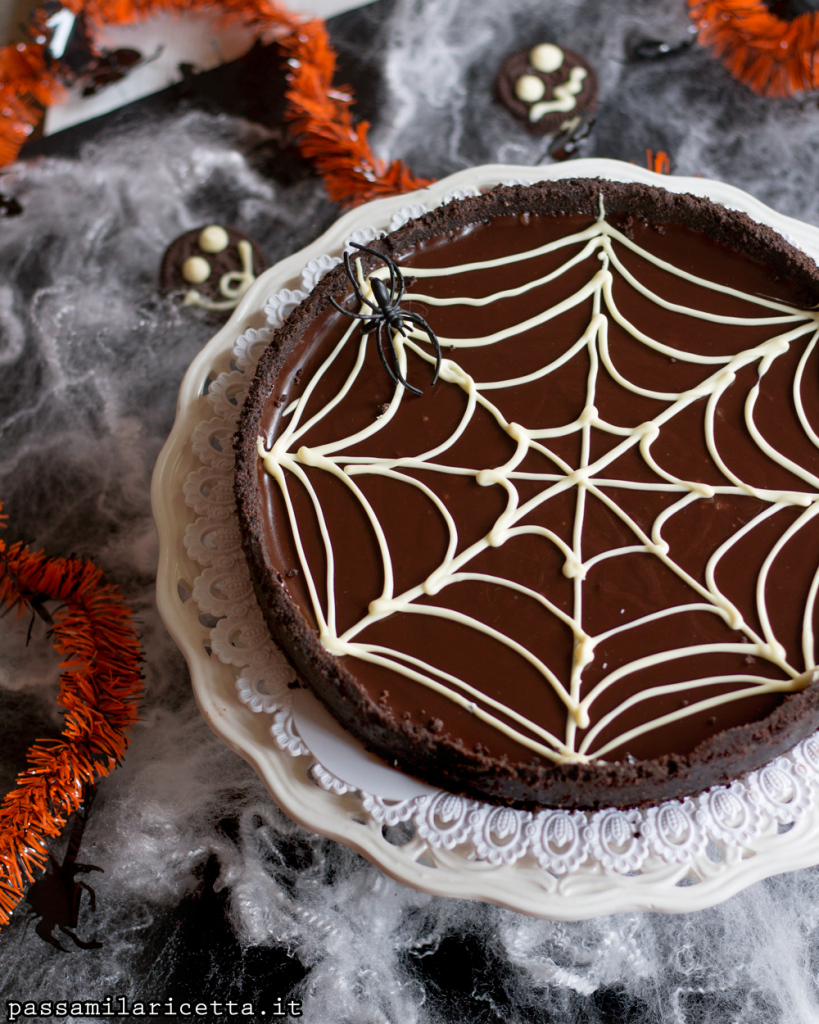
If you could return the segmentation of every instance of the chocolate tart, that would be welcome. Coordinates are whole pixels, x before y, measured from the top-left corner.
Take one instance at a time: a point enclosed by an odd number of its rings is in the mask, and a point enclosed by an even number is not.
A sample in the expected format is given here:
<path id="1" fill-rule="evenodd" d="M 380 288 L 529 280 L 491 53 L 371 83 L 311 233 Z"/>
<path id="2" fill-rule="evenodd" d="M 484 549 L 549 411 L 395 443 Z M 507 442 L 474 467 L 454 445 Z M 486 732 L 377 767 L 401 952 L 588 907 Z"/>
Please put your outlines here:
<path id="1" fill-rule="evenodd" d="M 640 806 L 699 792 L 757 768 L 819 728 L 819 687 L 813 680 L 819 528 L 819 358 L 815 352 L 819 273 L 813 262 L 770 229 L 704 199 L 643 185 L 572 179 L 493 191 L 441 207 L 371 245 L 398 265 L 408 287 L 399 307 L 423 315 L 442 343 L 445 369 L 433 388 L 430 338 L 418 333 L 401 348 L 407 380 L 424 392 L 419 397 L 392 383 L 378 357 L 375 337 L 332 305 L 359 312 L 345 268 L 332 270 L 285 322 L 262 357 L 243 410 L 236 439 L 236 498 L 245 554 L 269 631 L 307 683 L 354 736 L 397 767 L 452 792 L 522 808 Z M 362 274 L 389 278 L 382 259 L 362 253 Z"/>

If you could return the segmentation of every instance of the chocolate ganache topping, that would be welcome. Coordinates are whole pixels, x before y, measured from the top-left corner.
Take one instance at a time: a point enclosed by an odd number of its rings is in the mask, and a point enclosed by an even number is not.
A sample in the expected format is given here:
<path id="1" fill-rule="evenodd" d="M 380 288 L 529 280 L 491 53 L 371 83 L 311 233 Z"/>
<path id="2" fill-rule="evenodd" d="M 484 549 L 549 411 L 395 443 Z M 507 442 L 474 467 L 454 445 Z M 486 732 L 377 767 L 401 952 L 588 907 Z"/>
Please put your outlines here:
<path id="1" fill-rule="evenodd" d="M 395 260 L 407 284 L 401 305 L 430 324 L 443 350 L 439 382 L 417 397 L 385 375 L 372 336 L 330 303 L 363 313 L 341 268 L 326 278 L 288 321 L 265 354 L 243 413 L 237 444 L 237 502 L 251 571 L 271 631 L 309 684 L 356 735 L 391 762 L 447 789 L 526 807 L 635 805 L 698 791 L 760 765 L 819 726 L 814 635 L 819 569 L 819 276 L 813 263 L 768 229 L 701 199 L 642 186 L 585 180 L 496 190 L 481 198 L 451 203 L 374 245 Z M 428 333 L 407 320 L 408 336 L 392 334 L 400 377 L 426 381 L 436 359 Z M 353 260 L 361 296 L 374 302 L 373 281 L 389 282 L 389 267 L 365 252 Z"/>

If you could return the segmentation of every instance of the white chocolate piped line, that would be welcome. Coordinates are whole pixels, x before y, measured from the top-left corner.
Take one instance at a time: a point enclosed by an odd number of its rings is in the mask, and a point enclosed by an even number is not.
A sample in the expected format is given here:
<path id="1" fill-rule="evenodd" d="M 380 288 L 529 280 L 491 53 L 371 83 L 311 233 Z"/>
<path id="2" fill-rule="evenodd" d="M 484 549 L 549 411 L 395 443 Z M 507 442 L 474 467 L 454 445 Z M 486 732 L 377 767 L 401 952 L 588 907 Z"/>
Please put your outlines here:
<path id="1" fill-rule="evenodd" d="M 312 411 L 311 399 L 317 385 L 354 333 L 352 323 L 299 398 L 287 407 L 285 426 L 269 451 L 259 438 L 259 456 L 281 489 L 322 642 L 329 652 L 383 665 L 440 694 L 544 758 L 557 762 L 596 760 L 645 733 L 749 695 L 794 691 L 812 682 L 815 657 L 812 621 L 819 588 L 819 569 L 813 579 L 803 616 L 804 666 L 790 665 L 766 607 L 766 584 L 777 558 L 819 510 L 819 477 L 777 450 L 764 436 L 753 419 L 760 383 L 751 386 L 745 402 L 745 423 L 760 453 L 805 486 L 779 490 L 740 477 L 720 452 L 715 425 L 720 400 L 744 368 L 756 364 L 760 381 L 782 355 L 810 335 L 794 378 L 793 393 L 799 422 L 815 447 L 819 442 L 801 397 L 805 367 L 819 336 L 819 311 L 798 309 L 701 278 L 649 254 L 606 221 L 601 195 L 599 219 L 587 229 L 511 256 L 447 267 L 409 269 L 415 279 L 457 276 L 513 264 L 578 246 L 557 269 L 519 285 L 476 298 L 431 296 L 417 289 L 404 297 L 433 306 L 487 307 L 554 283 L 573 268 L 590 264 L 588 279 L 573 293 L 534 315 L 477 338 L 439 338 L 456 352 L 506 343 L 591 299 L 592 311 L 585 328 L 563 353 L 529 374 L 477 383 L 453 357 L 442 361 L 439 386 L 454 386 L 466 393 L 466 409 L 451 434 L 427 452 L 390 459 L 346 452 L 376 436 L 396 415 L 406 395 L 397 387 L 385 414 L 355 434 L 307 447 L 302 439 L 350 395 L 367 357 L 370 335 L 360 335 L 355 363 L 346 380 L 325 407 Z M 372 624 L 400 614 L 418 614 L 470 627 L 529 663 L 566 707 L 565 736 L 561 739 L 506 704 L 410 654 L 357 639 Z M 369 521 L 383 567 L 383 591 L 374 595 L 366 615 L 339 635 L 335 628 L 332 528 L 304 470 L 334 474 L 358 501 Z M 386 535 L 359 483 L 374 474 L 417 488 L 444 522 L 448 540 L 443 560 L 429 576 L 399 595 L 394 593 L 392 556 Z M 575 646 L 568 680 L 523 645 L 483 622 L 442 605 L 418 604 L 419 597 L 444 595 L 449 586 L 471 582 L 493 583 L 539 605 L 571 631 Z M 692 600 L 618 623 L 593 636 L 584 627 L 584 585 L 597 567 L 613 559 L 638 555 L 657 559 L 689 588 Z M 717 548 L 707 561 L 702 582 L 675 562 L 662 530 L 692 503 L 724 495 L 753 497 L 767 506 Z M 669 648 L 615 667 L 582 695 L 584 673 L 600 645 L 630 630 L 692 612 L 717 615 L 739 639 Z M 771 332 L 768 338 L 740 351 L 702 356 L 649 336 L 621 313 L 614 294 L 622 282 L 657 307 L 689 320 Z M 503 390 L 550 376 L 585 349 L 589 363 L 584 412 L 575 420 L 558 427 L 508 422 L 502 411 Z M 559 550 L 573 593 L 571 613 L 523 584 L 469 569 L 478 554 L 530 534 Z M 786 507 L 803 510 L 773 545 L 757 577 L 756 606 L 761 635 L 717 586 L 717 571 L 725 555 L 745 536 Z M 632 695 L 593 723 L 594 702 L 616 683 L 646 669 L 710 653 L 751 656 L 767 664 L 772 675 L 725 673 L 651 687 Z M 502 488 L 506 505 L 485 537 L 459 550 L 458 524 L 436 491 L 418 476 L 424 472 L 473 477 L 479 486 Z M 617 367 L 608 342 L 608 321 L 614 321 L 638 343 L 662 355 L 704 368 L 704 380 L 682 392 L 660 392 L 639 386 Z M 665 469 L 652 450 L 666 424 L 696 403 L 704 403 L 702 421 L 707 448 L 721 481 L 688 481 Z M 728 316 L 673 302 L 647 287 L 623 264 L 614 243 L 630 250 L 671 277 L 750 304 L 760 315 Z M 437 461 L 464 435 L 479 406 L 511 440 L 515 449 L 504 465 L 476 469 Z M 605 421 L 597 411 L 598 376 L 602 367 L 626 391 L 667 403 L 652 420 L 631 427 Z M 325 615 L 289 494 L 288 471 L 308 490 L 327 559 Z M 628 528 L 635 540 L 593 555 L 584 554 L 587 499 L 592 495 Z M 687 704 L 611 736 L 622 713 L 650 700 L 728 684 L 738 688 Z M 608 492 L 612 489 L 679 494 L 645 531 Z M 570 539 L 522 520 L 556 495 L 576 491 Z M 626 452 L 636 449 L 660 482 L 622 479 L 605 472 Z M 425 333 L 413 330 L 408 337 L 392 336 L 401 370 L 406 373 L 408 352 L 434 363 Z M 548 440 L 580 434 L 580 461 L 574 467 L 549 448 Z M 591 430 L 601 430 L 620 440 L 603 456 L 591 457 Z M 534 473 L 519 468 L 530 451 L 549 459 L 556 472 Z M 521 503 L 516 481 L 541 482 L 540 493 Z M 372 300 L 372 289 L 358 262 L 361 293 Z M 593 746 L 604 731 L 608 735 L 602 746 Z M 386 267 L 371 275 L 386 278 Z"/>
<path id="2" fill-rule="evenodd" d="M 818 567 L 811 584 L 804 612 L 802 625 L 803 647 L 803 654 L 807 671 L 816 668 L 815 653 L 815 640 L 813 624 L 816 605 L 817 592 L 819 588 L 819 569 Z"/>
<path id="3" fill-rule="evenodd" d="M 756 326 L 766 326 L 792 322 L 797 314 L 800 318 L 816 321 L 817 313 L 801 312 L 797 313 L 790 307 L 781 305 L 782 315 L 770 317 L 746 318 L 716 314 L 676 303 L 662 298 L 642 284 L 625 266 L 617 256 L 611 242 L 611 237 L 603 236 L 601 243 L 612 264 L 623 278 L 637 291 L 658 306 L 672 312 L 718 324 L 733 325 L 741 324 Z M 629 241 L 623 236 L 619 236 L 618 241 Z M 662 265 L 663 261 L 651 260 L 657 265 Z M 698 279 L 693 282 L 702 286 Z M 777 304 L 772 302 L 771 306 L 776 308 Z"/>
<path id="4" fill-rule="evenodd" d="M 586 229 L 569 235 L 562 239 L 525 251 L 498 258 L 461 264 L 456 266 L 426 268 L 412 267 L 411 274 L 416 279 L 455 276 L 499 267 L 539 257 L 569 246 L 594 240 L 598 246 L 602 246 L 605 239 L 612 239 L 634 252 L 660 269 L 684 281 L 715 292 L 733 297 L 769 310 L 781 313 L 795 321 L 812 320 L 819 324 L 819 309 L 800 309 L 762 296 L 745 293 L 729 286 L 721 285 L 678 268 L 640 247 L 607 221 L 604 215 Z M 742 325 L 754 325 L 758 319 L 750 317 L 735 317 L 717 321 Z M 386 279 L 389 272 L 384 268 L 378 268 L 370 275 Z M 431 301 L 430 297 L 418 295 L 419 300 Z M 568 261 L 563 269 L 569 269 Z"/>
<path id="5" fill-rule="evenodd" d="M 573 110 L 577 104 L 577 97 L 581 92 L 588 73 L 584 67 L 576 66 L 571 69 L 568 80 L 555 86 L 552 91 L 553 99 L 533 103 L 529 111 L 529 120 L 534 122 L 541 120 L 546 114 L 554 112 L 567 112 Z"/>
<path id="6" fill-rule="evenodd" d="M 425 293 L 405 292 L 405 301 L 413 300 L 438 307 L 459 305 L 477 308 L 493 304 L 506 299 L 519 297 L 537 288 L 556 281 L 568 271 L 591 256 L 601 243 L 599 237 L 592 237 L 582 250 L 555 270 L 541 277 L 513 288 L 506 289 L 482 297 L 445 297 L 431 296 Z M 422 276 L 414 271 L 413 276 Z"/>
<path id="7" fill-rule="evenodd" d="M 752 685 L 739 690 L 695 702 L 687 710 L 692 714 L 706 710 L 711 710 L 744 696 L 757 696 L 761 693 L 789 692 L 791 688 L 787 682 L 760 685 L 757 676 L 735 674 L 731 676 L 706 677 L 684 683 L 679 683 L 671 687 L 654 687 L 628 699 L 617 709 L 617 715 L 643 701 L 672 693 L 678 694 L 690 689 L 694 689 L 732 682 L 748 682 Z M 649 731 L 677 721 L 677 713 L 671 712 L 627 731 L 597 749 L 596 756 L 600 759 L 609 751 Z M 584 741 L 590 745 L 615 717 L 615 713 L 602 717 L 595 727 L 589 731 Z"/>
<path id="8" fill-rule="evenodd" d="M 798 417 L 805 433 L 814 445 L 819 449 L 819 437 L 814 430 L 807 417 L 802 399 L 802 381 L 805 365 L 816 347 L 819 331 L 816 331 L 801 358 L 794 376 L 793 389 L 793 398 Z"/>
<path id="9" fill-rule="evenodd" d="M 409 655 L 376 645 L 360 644 L 348 644 L 333 652 L 347 654 L 397 670 L 402 661 L 408 665 L 402 673 L 467 709 L 471 714 L 550 760 L 576 760 L 575 754 L 550 732 L 532 723 L 526 718 L 454 676 Z M 549 748 L 523 731 L 517 730 L 476 703 L 477 699 L 524 727 L 553 745 Z M 423 673 L 414 670 L 414 666 L 423 669 Z M 431 676 L 436 676 L 446 683 L 439 682 Z M 379 656 L 381 652 L 389 657 Z"/>
<path id="10" fill-rule="evenodd" d="M 217 291 L 226 298 L 222 300 L 210 300 L 205 298 L 195 289 L 187 290 L 183 300 L 183 305 L 200 307 L 209 311 L 224 311 L 234 309 L 256 279 L 253 267 L 253 250 L 249 241 L 243 239 L 236 243 L 242 270 L 227 272 L 220 277 Z M 210 272 L 209 266 L 203 258 L 193 256 L 193 259 L 200 259 L 207 269 L 207 273 L 194 279 L 197 283 L 206 280 Z M 205 251 L 222 251 L 210 249 Z"/>

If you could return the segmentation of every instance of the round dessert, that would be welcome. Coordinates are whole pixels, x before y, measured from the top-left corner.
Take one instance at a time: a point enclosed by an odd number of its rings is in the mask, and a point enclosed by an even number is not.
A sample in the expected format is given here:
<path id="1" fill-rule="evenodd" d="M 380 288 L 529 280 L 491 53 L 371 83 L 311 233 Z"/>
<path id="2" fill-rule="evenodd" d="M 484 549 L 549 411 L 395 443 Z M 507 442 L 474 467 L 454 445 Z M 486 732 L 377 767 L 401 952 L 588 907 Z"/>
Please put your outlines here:
<path id="1" fill-rule="evenodd" d="M 210 312 L 227 312 L 233 309 L 259 274 L 267 268 L 267 262 L 262 251 L 256 242 L 236 230 L 213 224 L 186 232 L 174 241 L 165 252 L 160 269 L 160 289 L 167 294 L 180 293 L 184 295 L 183 305 L 201 307 Z"/>
<path id="2" fill-rule="evenodd" d="M 813 262 L 770 229 L 706 200 L 642 185 L 583 179 L 495 189 L 482 196 L 449 203 L 376 242 L 327 274 L 279 330 L 259 363 L 236 437 L 238 513 L 252 578 L 271 633 L 304 679 L 350 731 L 393 765 L 450 791 L 524 808 L 638 806 L 695 793 L 760 766 L 819 728 L 819 685 L 814 684 L 819 548 L 819 272 Z"/>
<path id="3" fill-rule="evenodd" d="M 551 43 L 542 43 L 535 46 L 521 49 L 507 57 L 500 69 L 497 81 L 498 94 L 504 105 L 534 133 L 544 135 L 556 132 L 571 132 L 579 125 L 583 116 L 589 117 L 595 110 L 598 89 L 596 75 L 590 64 L 580 55 Z"/>

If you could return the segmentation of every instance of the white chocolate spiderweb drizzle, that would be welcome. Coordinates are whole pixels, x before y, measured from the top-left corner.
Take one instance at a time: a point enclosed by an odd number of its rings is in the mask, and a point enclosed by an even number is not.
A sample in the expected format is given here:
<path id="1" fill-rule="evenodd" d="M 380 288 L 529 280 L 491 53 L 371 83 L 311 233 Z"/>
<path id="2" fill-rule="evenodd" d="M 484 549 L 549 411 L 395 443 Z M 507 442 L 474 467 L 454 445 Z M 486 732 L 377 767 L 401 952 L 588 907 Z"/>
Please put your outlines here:
<path id="1" fill-rule="evenodd" d="M 753 418 L 760 383 L 748 389 L 744 422 L 761 455 L 787 472 L 796 484 L 780 491 L 742 478 L 725 458 L 718 440 L 719 402 L 744 369 L 754 365 L 760 381 L 794 344 L 804 347 L 792 384 L 796 413 L 809 443 L 819 450 L 819 437 L 810 423 L 802 398 L 803 373 L 819 336 L 819 313 L 714 283 L 671 265 L 639 247 L 605 219 L 601 196 L 599 219 L 586 229 L 513 256 L 445 267 L 409 269 L 418 283 L 405 297 L 424 306 L 433 325 L 435 306 L 491 306 L 541 288 L 580 268 L 589 271 L 578 290 L 529 317 L 482 337 L 438 337 L 453 355 L 443 361 L 439 386 L 460 388 L 466 408 L 455 430 L 434 447 L 411 456 L 388 458 L 360 453 L 398 414 L 406 394 L 398 387 L 382 416 L 350 435 L 307 447 L 303 438 L 351 395 L 374 342 L 352 322 L 301 393 L 285 410 L 281 431 L 269 451 L 260 437 L 257 451 L 281 492 L 322 643 L 327 651 L 390 669 L 445 697 L 538 755 L 555 762 L 602 760 L 640 735 L 749 696 L 796 691 L 811 682 L 816 667 L 812 626 L 819 580 L 817 569 L 804 607 L 802 661 L 789 660 L 766 605 L 766 586 L 774 560 L 819 511 L 819 478 L 770 444 Z M 437 665 L 361 636 L 370 626 L 397 615 L 433 616 L 475 630 L 523 658 L 566 709 L 562 735 Z M 340 631 L 337 625 L 336 576 L 332 530 L 308 471 L 332 474 L 362 507 L 380 555 L 383 585 L 360 620 Z M 434 571 L 403 592 L 396 592 L 390 543 L 363 485 L 375 475 L 418 489 L 435 508 L 448 533 L 447 553 Z M 607 560 L 634 554 L 656 558 L 690 591 L 689 599 L 591 634 L 584 625 L 584 591 L 591 571 Z M 525 645 L 474 617 L 425 600 L 467 582 L 492 584 L 531 599 L 572 633 L 572 670 L 562 675 Z M 476 381 L 458 361 L 458 351 L 489 348 L 543 325 L 584 304 L 591 305 L 587 324 L 562 353 L 534 370 L 508 379 Z M 603 643 L 631 630 L 694 611 L 716 616 L 738 635 L 732 642 L 689 644 L 640 656 L 617 666 L 584 690 L 584 673 Z M 701 579 L 675 561 L 663 533 L 675 516 L 699 499 L 754 498 L 762 509 L 712 551 Z M 623 286 L 695 326 L 703 320 L 730 328 L 764 329 L 765 338 L 738 352 L 699 354 L 651 335 L 624 316 L 616 297 Z M 550 427 L 512 422 L 502 414 L 503 390 L 547 380 L 580 353 L 588 354 L 584 410 L 570 422 Z M 482 553 L 527 534 L 558 550 L 573 591 L 572 608 L 565 610 L 549 596 L 516 581 L 476 571 L 473 563 Z M 741 539 L 786 508 L 796 515 L 768 552 L 756 581 L 756 624 L 727 596 L 717 579 L 720 564 Z M 436 490 L 423 481 L 424 472 L 472 477 L 479 486 L 501 488 L 507 504 L 486 535 L 465 547 L 459 543 L 458 524 Z M 685 479 L 664 468 L 652 451 L 666 424 L 699 402 L 709 456 L 724 482 L 714 485 Z M 619 369 L 608 342 L 612 322 L 647 350 L 703 370 L 697 384 L 681 392 L 659 391 L 639 385 Z M 710 654 L 740 655 L 766 664 L 777 678 L 752 672 L 711 672 L 641 689 L 599 714 L 608 690 L 625 678 L 671 661 L 693 663 Z M 429 295 L 422 290 L 425 278 L 449 279 L 565 251 L 568 257 L 548 274 L 481 297 Z M 647 288 L 623 260 L 626 249 L 676 280 L 748 303 L 749 316 L 729 316 L 675 302 Z M 490 417 L 516 448 L 506 464 L 478 469 L 446 463 L 446 457 L 478 413 Z M 662 402 L 662 411 L 633 428 L 607 421 L 595 405 L 602 373 L 632 394 Z M 589 555 L 583 534 L 589 500 L 599 501 L 633 533 L 636 543 Z M 290 487 L 295 479 L 309 497 L 325 554 L 325 569 L 320 575 L 308 560 Z M 567 490 L 574 498 L 574 519 L 569 539 L 529 520 L 533 512 Z M 646 529 L 614 497 L 628 490 L 659 491 L 673 499 Z M 352 370 L 324 407 L 310 405 L 313 392 L 344 349 L 357 352 Z M 418 331 L 394 339 L 403 374 L 408 372 L 408 353 L 429 364 L 435 362 L 425 335 Z M 619 730 L 618 719 L 641 702 L 680 698 L 676 708 Z M 653 483 L 617 476 L 616 461 L 636 450 L 656 477 Z M 574 466 L 553 449 L 557 438 L 579 437 L 580 457 Z M 546 458 L 555 471 L 532 473 L 520 468 L 532 452 Z M 594 454 L 593 433 L 608 435 L 614 444 L 603 455 Z M 522 481 L 541 489 L 522 501 Z M 359 282 L 365 295 L 372 296 L 359 265 Z"/>

